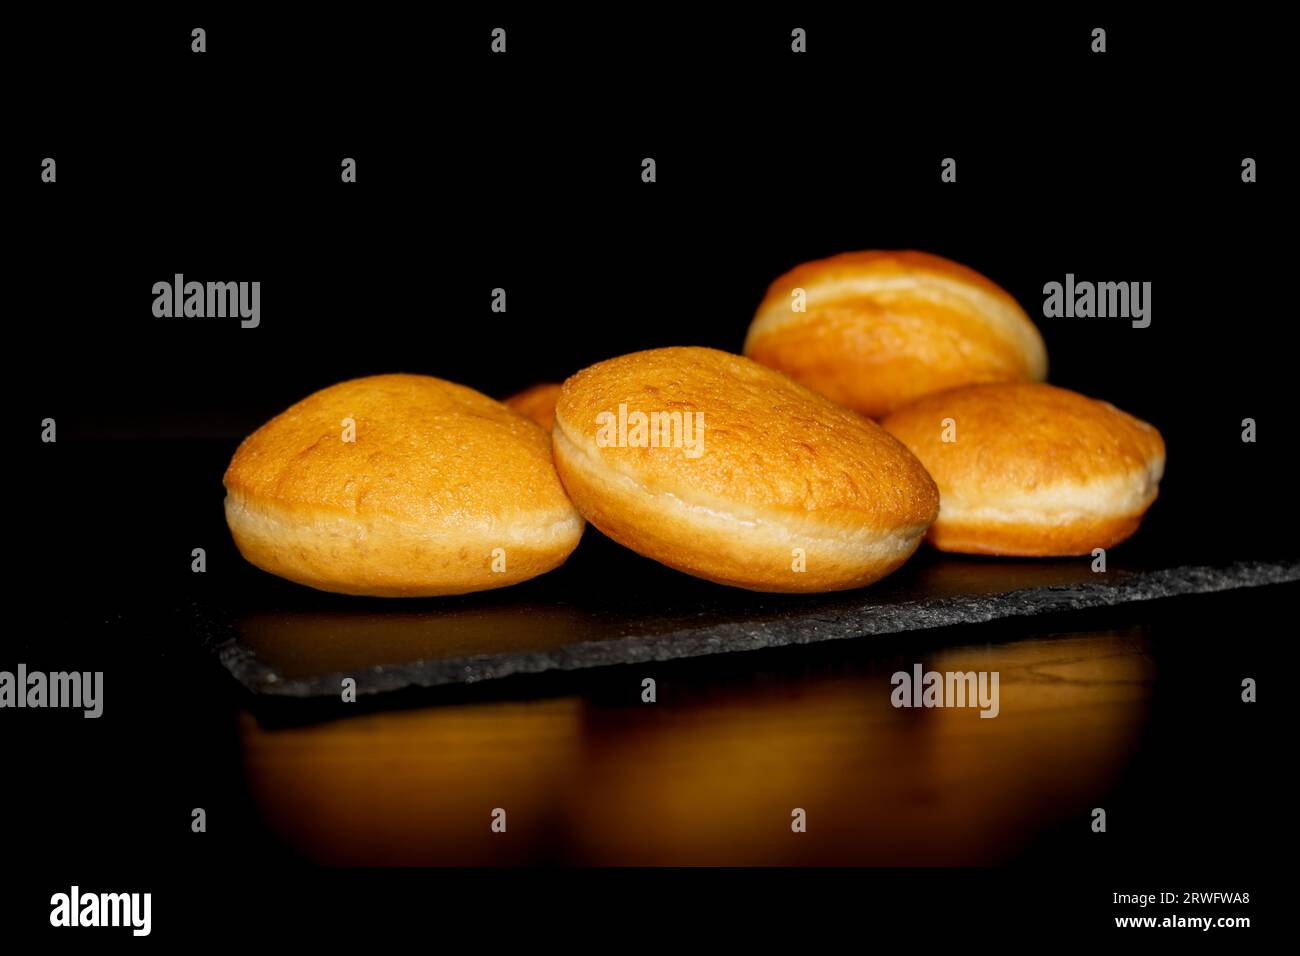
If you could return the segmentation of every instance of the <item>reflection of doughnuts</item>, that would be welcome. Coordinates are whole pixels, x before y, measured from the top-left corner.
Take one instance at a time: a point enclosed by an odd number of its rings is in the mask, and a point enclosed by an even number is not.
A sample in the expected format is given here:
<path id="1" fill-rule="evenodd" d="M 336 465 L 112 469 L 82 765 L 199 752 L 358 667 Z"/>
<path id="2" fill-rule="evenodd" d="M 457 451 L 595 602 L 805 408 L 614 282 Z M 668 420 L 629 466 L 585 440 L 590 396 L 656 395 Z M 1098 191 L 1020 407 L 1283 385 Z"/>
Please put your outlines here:
<path id="1" fill-rule="evenodd" d="M 272 573 L 323 590 L 378 596 L 420 596 L 454 594 L 500 587 L 531 578 L 561 564 L 578 543 L 584 524 L 565 496 L 551 463 L 547 437 L 535 424 L 476 391 L 429 376 L 383 375 L 346 381 L 312 394 L 257 430 L 240 445 L 225 475 L 227 519 L 240 552 L 253 564 Z"/>
<path id="2" fill-rule="evenodd" d="M 1132 535 L 1157 494 L 1165 463 L 1165 446 L 1157 429 L 1105 403 L 1045 384 L 971 386 L 927 396 L 888 417 L 882 424 L 919 457 L 940 487 L 940 514 L 927 537 L 940 550 L 982 554 L 1037 556 L 1085 554 L 1117 544 Z"/>
<path id="3" fill-rule="evenodd" d="M 976 271 L 938 256 L 917 252 L 870 251 L 843 254 L 801 265 L 772 282 L 745 338 L 745 355 L 781 371 L 838 402 L 872 417 L 880 417 L 924 394 L 971 383 L 1045 380 L 1047 365 L 1046 349 L 1036 327 L 1012 296 Z M 805 295 L 805 312 L 794 311 L 800 288 Z"/>
<path id="4" fill-rule="evenodd" d="M 641 554 L 698 577 L 760 591 L 827 591 L 867 585 L 892 571 L 910 557 L 937 511 L 937 489 L 918 461 L 877 425 L 774 372 L 739 356 L 703 348 L 666 348 L 622 356 L 585 369 L 563 383 L 553 433 L 556 464 L 567 491 L 581 512 L 610 537 Z M 704 424 L 692 437 L 699 445 L 662 439 L 647 448 L 630 427 L 627 441 L 612 442 L 604 429 L 615 415 L 631 418 L 639 413 Z"/>
<path id="5" fill-rule="evenodd" d="M 531 419 L 548 431 L 553 427 L 555 405 L 561 385 L 554 383 L 541 383 L 532 386 L 503 400 L 505 405 L 515 411 Z"/>

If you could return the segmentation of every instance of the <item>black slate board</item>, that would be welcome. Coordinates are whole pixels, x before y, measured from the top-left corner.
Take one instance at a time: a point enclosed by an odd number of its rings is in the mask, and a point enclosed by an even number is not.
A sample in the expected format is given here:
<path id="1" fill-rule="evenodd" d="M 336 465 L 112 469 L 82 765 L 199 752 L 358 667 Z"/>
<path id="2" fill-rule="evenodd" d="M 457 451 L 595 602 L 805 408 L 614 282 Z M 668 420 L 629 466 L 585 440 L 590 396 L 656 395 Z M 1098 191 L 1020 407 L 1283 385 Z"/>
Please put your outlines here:
<path id="1" fill-rule="evenodd" d="M 514 675 L 681 658 L 935 628 L 1273 584 L 1300 581 L 1300 559 L 1290 556 L 1238 557 L 1262 549 L 1258 541 L 1234 540 L 1224 525 L 1213 535 L 1203 519 L 1195 540 L 1172 533 L 1179 515 L 1170 511 L 1109 555 L 1106 573 L 1094 573 L 1089 557 L 1045 560 L 970 558 L 921 550 L 903 569 L 871 588 L 825 595 L 767 595 L 718 586 L 685 576 L 622 549 L 591 528 L 569 563 L 556 571 L 512 588 L 454 598 L 396 601 L 323 594 L 285 582 L 243 564 L 233 552 L 226 572 L 191 604 L 192 619 L 227 670 L 250 692 L 274 698 L 338 697 L 343 676 L 355 678 L 359 695 L 492 680 Z"/>

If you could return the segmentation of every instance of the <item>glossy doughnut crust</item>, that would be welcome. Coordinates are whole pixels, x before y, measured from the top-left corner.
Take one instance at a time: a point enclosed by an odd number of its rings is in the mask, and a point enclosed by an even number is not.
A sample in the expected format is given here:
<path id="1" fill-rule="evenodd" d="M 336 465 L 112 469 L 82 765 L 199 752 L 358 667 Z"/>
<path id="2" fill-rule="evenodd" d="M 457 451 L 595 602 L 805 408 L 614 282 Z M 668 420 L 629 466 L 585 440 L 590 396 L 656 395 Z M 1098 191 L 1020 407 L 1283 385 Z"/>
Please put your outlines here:
<path id="1" fill-rule="evenodd" d="M 552 464 L 549 437 L 539 426 L 490 398 L 464 386 L 426 376 L 395 374 L 349 380 L 314 393 L 258 429 L 240 444 L 225 474 L 227 520 L 240 553 L 254 565 L 284 578 L 322 590 L 371 596 L 427 596 L 455 594 L 501 587 L 536 576 L 561 564 L 578 544 L 584 522 L 568 500 Z"/>
<path id="2" fill-rule="evenodd" d="M 1047 370 L 1047 352 L 1037 328 L 1012 296 L 976 271 L 941 257 L 913 251 L 871 251 L 842 254 L 798 266 L 772 283 L 747 333 L 744 355 L 783 372 L 837 402 L 877 419 L 925 394 L 973 383 L 1044 381 Z M 803 292 L 805 311 L 795 311 L 798 289 Z"/>
<path id="3" fill-rule="evenodd" d="M 876 424 L 803 387 L 783 375 L 739 356 L 704 348 L 665 348 L 622 356 L 585 369 L 564 382 L 557 405 L 553 436 L 556 466 L 572 500 L 584 516 L 614 540 L 665 565 L 711 581 L 760 591 L 807 592 L 846 589 L 872 583 L 897 568 L 913 553 L 937 511 L 937 488 L 914 456 Z M 658 447 L 638 442 L 631 424 L 635 413 L 660 416 Z M 608 424 L 621 408 L 629 422 L 627 442 L 611 442 Z M 697 426 L 690 437 L 701 440 L 690 455 L 686 430 L 672 430 L 688 419 Z"/>
<path id="4" fill-rule="evenodd" d="M 940 514 L 927 538 L 939 550 L 977 554 L 1032 556 L 1079 555 L 1118 544 L 1136 531 L 1144 514 L 1156 498 L 1165 463 L 1165 444 L 1156 428 L 1104 402 L 1045 384 L 968 386 L 925 397 L 886 418 L 883 425 L 917 455 L 938 484 L 941 498 Z"/>

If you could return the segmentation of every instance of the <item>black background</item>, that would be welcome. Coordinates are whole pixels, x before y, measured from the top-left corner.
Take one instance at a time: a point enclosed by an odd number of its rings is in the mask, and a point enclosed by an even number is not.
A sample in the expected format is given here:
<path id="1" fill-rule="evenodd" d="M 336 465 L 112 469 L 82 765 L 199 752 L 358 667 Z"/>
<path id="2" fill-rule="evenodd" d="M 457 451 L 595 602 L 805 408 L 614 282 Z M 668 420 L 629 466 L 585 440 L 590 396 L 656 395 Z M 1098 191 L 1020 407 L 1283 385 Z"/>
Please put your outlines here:
<path id="1" fill-rule="evenodd" d="M 5 822 L 14 856 L 33 877 L 14 923 L 44 925 L 50 893 L 77 879 L 156 888 L 170 883 L 229 894 L 224 905 L 175 901 L 172 910 L 238 930 L 241 892 L 315 913 L 311 899 L 414 899 L 409 881 L 301 873 L 281 881 L 238 793 L 223 795 L 248 828 L 194 851 L 186 823 L 195 790 L 213 794 L 234 746 L 226 724 L 203 705 L 230 693 L 167 613 L 189 582 L 189 549 L 220 524 L 220 469 L 239 438 L 305 394 L 347 377 L 397 370 L 439 375 L 499 396 L 633 349 L 693 343 L 736 351 L 767 284 L 798 262 L 856 248 L 920 248 L 976 267 L 1016 296 L 1045 334 L 1054 382 L 1106 399 L 1158 425 L 1169 446 L 1168 480 L 1215 534 L 1243 529 L 1268 552 L 1287 547 L 1296 521 L 1283 510 L 1296 319 L 1283 298 L 1292 272 L 1284 218 L 1280 30 L 1260 18 L 1141 20 L 1117 14 L 892 14 L 799 8 L 786 11 L 488 11 L 478 15 L 219 17 L 206 13 L 15 22 L 8 39 L 13 107 L 4 172 L 10 247 L 7 417 L 18 464 L 5 478 L 20 548 L 14 631 L 0 665 L 109 670 L 106 718 L 8 712 Z M 1191 676 L 1208 677 L 1232 627 L 1238 664 L 1268 663 L 1273 625 L 1295 594 L 1288 589 L 1167 625 L 1205 652 L 1183 660 Z M 154 319 L 151 286 L 179 271 L 188 279 L 262 281 L 262 326 L 243 330 L 236 320 Z M 1084 280 L 1152 282 L 1152 324 L 1042 318 L 1042 285 L 1070 273 Z M 459 900 L 534 897 L 542 880 L 456 876 L 426 882 Z M 1222 783 L 1170 811 L 1190 827 L 1218 799 L 1229 816 L 1253 813 L 1251 789 Z M 1210 738 L 1246 775 L 1270 753 L 1235 726 Z M 1261 831 L 1212 844 L 1208 863 L 1250 868 Z M 999 893 L 935 876 L 945 906 L 973 899 L 1008 914 Z M 783 899 L 791 881 L 733 874 L 731 887 Z M 1183 861 L 1198 857 L 1171 826 L 1158 846 Z M 1033 880 L 1031 913 L 1064 906 Z M 642 875 L 660 904 L 682 884 Z M 809 54 L 789 54 L 789 30 L 809 30 Z M 508 55 L 489 53 L 489 30 L 508 28 Z M 57 419 L 59 444 L 39 444 L 37 422 Z M 1094 25 L 1108 27 L 1108 53 L 1088 52 Z M 208 53 L 190 53 L 191 27 L 207 28 Z M 42 157 L 58 160 L 58 184 L 39 182 Z M 1260 443 L 1240 442 L 1242 418 L 1259 421 Z M 358 183 L 339 182 L 342 157 L 358 160 Z M 1241 183 L 1244 156 L 1258 160 L 1260 183 Z M 489 311 L 492 288 L 507 289 L 508 313 Z M 958 182 L 940 182 L 940 161 L 957 158 Z M 657 183 L 640 181 L 644 156 L 657 159 Z M 1151 862 L 1134 838 L 1120 861 Z M 925 908 L 927 890 L 890 896 Z"/>

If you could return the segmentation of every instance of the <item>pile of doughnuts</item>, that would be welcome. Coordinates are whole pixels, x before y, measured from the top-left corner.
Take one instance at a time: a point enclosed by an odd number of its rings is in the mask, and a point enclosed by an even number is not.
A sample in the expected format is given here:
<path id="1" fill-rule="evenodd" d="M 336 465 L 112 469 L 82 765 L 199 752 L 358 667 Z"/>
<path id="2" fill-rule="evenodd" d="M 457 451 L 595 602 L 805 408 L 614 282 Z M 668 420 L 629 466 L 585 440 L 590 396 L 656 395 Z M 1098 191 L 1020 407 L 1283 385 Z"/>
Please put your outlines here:
<path id="1" fill-rule="evenodd" d="M 1166 454 L 1157 429 L 1106 403 L 1045 383 L 1048 354 L 1036 327 L 1012 296 L 976 271 L 928 253 L 875 251 L 841 255 L 799 266 L 772 283 L 749 328 L 742 355 L 695 347 L 660 348 L 612 358 L 577 372 L 562 384 L 540 384 L 501 403 L 464 386 L 420 375 L 379 375 L 335 384 L 297 403 L 242 441 L 225 474 L 227 520 L 240 553 L 263 570 L 321 590 L 372 596 L 436 596 L 491 589 L 523 581 L 560 566 L 577 546 L 587 521 L 622 546 L 683 572 L 725 585 L 770 592 L 821 592 L 866 586 L 900 567 L 926 539 L 938 551 L 1025 557 L 1088 555 L 1131 537 L 1157 495 Z"/>

